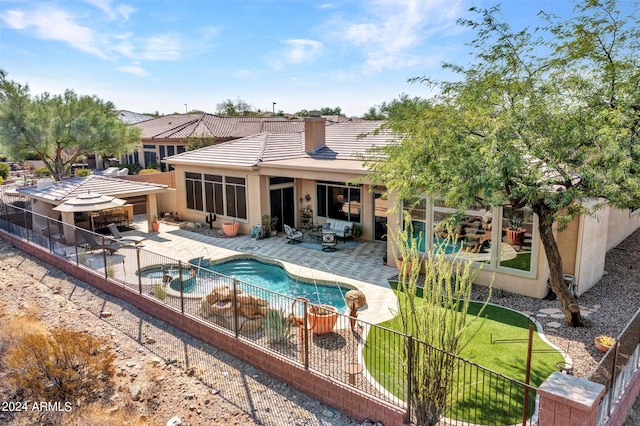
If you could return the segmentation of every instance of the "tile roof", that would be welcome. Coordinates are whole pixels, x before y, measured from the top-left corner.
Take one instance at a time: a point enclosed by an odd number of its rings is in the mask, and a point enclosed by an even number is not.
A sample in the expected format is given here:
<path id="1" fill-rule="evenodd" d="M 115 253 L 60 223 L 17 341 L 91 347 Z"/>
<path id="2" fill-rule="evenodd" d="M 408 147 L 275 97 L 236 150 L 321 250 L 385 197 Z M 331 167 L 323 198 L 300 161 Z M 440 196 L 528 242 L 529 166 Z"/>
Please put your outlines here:
<path id="1" fill-rule="evenodd" d="M 46 201 L 53 204 L 59 204 L 65 200 L 89 192 L 116 197 L 128 197 L 153 193 L 162 192 L 168 187 L 164 185 L 143 182 L 131 181 L 123 179 L 105 177 L 96 175 L 92 175 L 87 177 L 78 177 L 62 180 L 40 189 L 36 186 L 18 189 L 18 192 L 30 198 L 34 198 Z"/>
<path id="2" fill-rule="evenodd" d="M 154 117 L 147 115 L 125 110 L 116 110 L 116 117 L 126 124 L 133 124 L 152 119 Z"/>
<path id="3" fill-rule="evenodd" d="M 196 137 L 237 138 L 245 137 L 264 132 L 275 133 L 286 133 L 303 131 L 305 122 L 301 119 L 290 119 L 278 116 L 266 117 L 221 116 L 205 113 L 201 114 L 173 114 L 134 124 L 142 130 L 142 139 L 182 139 L 190 137 Z"/>
<path id="4" fill-rule="evenodd" d="M 380 121 L 367 121 L 363 122 L 348 122 L 335 124 L 326 127 L 326 145 L 311 154 L 304 152 L 304 132 L 286 133 L 262 133 L 183 153 L 163 159 L 169 164 L 216 165 L 243 167 L 257 167 L 261 163 L 292 159 L 311 158 L 321 160 L 359 160 L 357 154 L 364 154 L 370 147 L 386 145 L 390 142 L 390 132 L 381 132 L 377 135 L 372 133 L 384 123 Z"/>

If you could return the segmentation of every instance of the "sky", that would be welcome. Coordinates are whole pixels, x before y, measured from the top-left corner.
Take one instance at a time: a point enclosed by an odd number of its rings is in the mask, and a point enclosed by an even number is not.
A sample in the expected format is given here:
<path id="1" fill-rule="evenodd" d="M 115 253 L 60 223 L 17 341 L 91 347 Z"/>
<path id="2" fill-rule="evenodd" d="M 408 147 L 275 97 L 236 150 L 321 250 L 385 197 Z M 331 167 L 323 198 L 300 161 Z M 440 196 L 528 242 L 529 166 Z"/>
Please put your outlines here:
<path id="1" fill-rule="evenodd" d="M 6 71 L 10 80 L 29 85 L 32 96 L 43 93 L 60 94 L 69 88 L 81 95 L 95 95 L 121 109 L 142 113 L 170 114 L 196 110 L 214 113 L 218 104 L 228 99 L 245 101 L 257 110 L 293 112 L 339 106 L 346 116 L 361 116 L 371 107 L 397 98 L 402 94 L 427 97 L 431 94 L 426 86 L 406 82 L 412 77 L 452 78 L 440 69 L 443 62 L 466 64 L 470 60 L 468 43 L 474 36 L 470 30 L 457 25 L 457 19 L 477 16 L 469 12 L 470 7 L 493 7 L 497 1 L 479 0 L 373 0 L 369 1 L 253 0 L 98 0 L 66 1 L 0 0 L 0 68 Z M 568 0 L 502 0 L 503 14 L 514 29 L 537 25 L 537 11 L 543 10 L 563 16 L 571 12 L 574 4 Z"/>

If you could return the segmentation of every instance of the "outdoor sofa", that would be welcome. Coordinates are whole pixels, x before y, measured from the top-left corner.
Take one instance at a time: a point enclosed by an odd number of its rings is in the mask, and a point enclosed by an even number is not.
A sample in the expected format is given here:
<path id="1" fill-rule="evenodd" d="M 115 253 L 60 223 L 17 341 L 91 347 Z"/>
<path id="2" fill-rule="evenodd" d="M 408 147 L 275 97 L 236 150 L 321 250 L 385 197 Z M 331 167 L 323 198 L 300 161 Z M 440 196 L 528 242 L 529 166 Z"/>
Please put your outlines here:
<path id="1" fill-rule="evenodd" d="M 352 238 L 352 234 L 354 225 L 353 222 L 330 218 L 327 218 L 322 227 L 322 231 L 329 231 L 334 232 L 337 238 L 342 238 L 344 242 L 348 238 Z"/>

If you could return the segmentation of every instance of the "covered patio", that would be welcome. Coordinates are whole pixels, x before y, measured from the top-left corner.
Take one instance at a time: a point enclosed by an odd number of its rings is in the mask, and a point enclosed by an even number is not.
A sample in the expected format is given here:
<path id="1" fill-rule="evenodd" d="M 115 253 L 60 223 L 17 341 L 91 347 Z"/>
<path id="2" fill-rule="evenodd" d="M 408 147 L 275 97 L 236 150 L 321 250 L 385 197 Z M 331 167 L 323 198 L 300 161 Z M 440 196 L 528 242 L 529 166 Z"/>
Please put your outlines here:
<path id="1" fill-rule="evenodd" d="M 17 189 L 19 194 L 31 200 L 33 212 L 46 217 L 62 220 L 62 229 L 53 232 L 67 244 L 73 245 L 77 242 L 73 226 L 80 226 L 87 229 L 96 230 L 96 223 L 106 226 L 110 220 L 114 222 L 127 223 L 133 222 L 133 206 L 127 203 L 128 199 L 144 196 L 146 210 L 145 223 L 140 223 L 141 229 L 152 230 L 153 218 L 158 216 L 158 208 L 157 195 L 167 190 L 167 185 L 138 182 L 100 176 L 92 175 L 91 176 L 66 179 L 60 182 L 42 180 L 35 186 Z M 118 206 L 114 205 L 103 209 L 98 206 L 71 207 L 67 208 L 62 207 L 67 201 L 81 197 L 86 197 L 89 193 L 123 200 L 123 204 Z M 49 229 L 48 223 L 39 216 L 35 214 L 32 226 L 34 230 L 45 228 Z"/>

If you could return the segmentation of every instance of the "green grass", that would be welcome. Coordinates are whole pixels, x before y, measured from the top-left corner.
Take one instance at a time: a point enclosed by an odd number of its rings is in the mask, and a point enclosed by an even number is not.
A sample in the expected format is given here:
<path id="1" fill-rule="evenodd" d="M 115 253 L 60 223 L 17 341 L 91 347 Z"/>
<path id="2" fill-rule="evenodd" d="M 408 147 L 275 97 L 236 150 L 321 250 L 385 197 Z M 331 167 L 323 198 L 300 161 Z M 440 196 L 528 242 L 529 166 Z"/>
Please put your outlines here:
<path id="1" fill-rule="evenodd" d="M 508 377 L 524 382 L 526 366 L 528 332 L 530 321 L 526 316 L 513 311 L 489 304 L 478 319 L 465 331 L 465 339 L 471 339 L 460 355 L 474 363 Z M 521 387 L 507 387 L 509 382 L 495 375 L 478 374 L 478 369 L 461 365 L 455 375 L 456 381 L 452 387 L 452 396 L 458 403 L 445 415 L 451 418 L 478 423 L 516 423 L 522 420 L 522 403 L 524 399 Z M 372 376 L 391 393 L 404 400 L 406 396 L 405 384 L 406 366 L 402 365 L 402 341 L 398 336 L 380 328 L 373 328 L 368 336 L 364 352 L 365 365 Z M 534 330 L 530 385 L 537 387 L 555 370 L 556 363 L 564 360 L 561 354 L 542 340 Z M 397 331 L 401 330 L 400 319 L 396 317 L 379 325 Z M 476 317 L 483 304 L 471 302 L 468 312 L 471 321 Z M 529 412 L 533 410 L 533 395 L 530 395 Z M 416 298 L 422 299 L 421 288 Z M 520 392 L 509 396 L 509 392 Z"/>
<path id="2" fill-rule="evenodd" d="M 518 253 L 516 257 L 513 259 L 502 261 L 499 266 L 506 267 L 521 270 L 529 271 L 531 267 L 531 252 L 527 252 L 523 253 Z"/>

